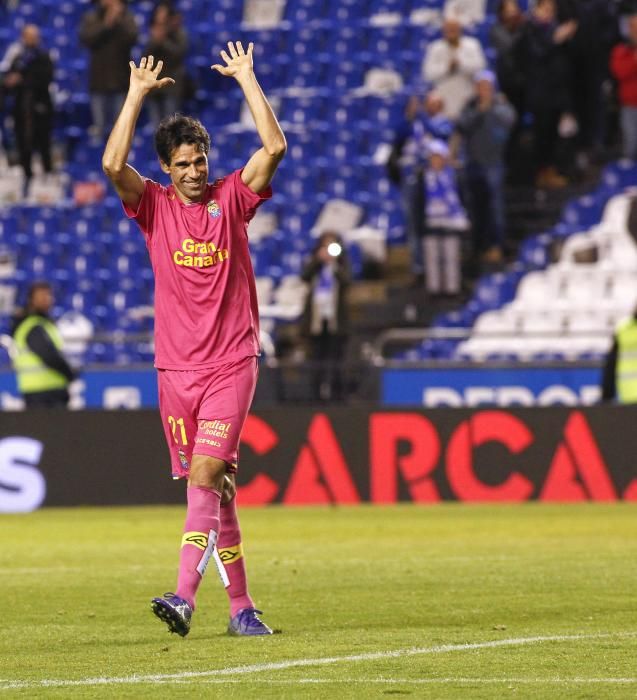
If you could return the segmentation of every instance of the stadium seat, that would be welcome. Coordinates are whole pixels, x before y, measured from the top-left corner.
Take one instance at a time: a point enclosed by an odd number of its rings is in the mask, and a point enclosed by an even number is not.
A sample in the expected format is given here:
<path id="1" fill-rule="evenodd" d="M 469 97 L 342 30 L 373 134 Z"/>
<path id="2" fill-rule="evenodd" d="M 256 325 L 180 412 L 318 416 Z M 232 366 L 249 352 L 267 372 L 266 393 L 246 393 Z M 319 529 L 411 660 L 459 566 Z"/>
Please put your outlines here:
<path id="1" fill-rule="evenodd" d="M 372 16 L 382 14 L 398 14 L 401 19 L 407 19 L 411 10 L 412 0 L 370 0 L 368 12 Z"/>
<path id="2" fill-rule="evenodd" d="M 325 19 L 328 13 L 328 0 L 286 0 L 286 4 L 284 14 L 286 20 L 295 24 L 301 25 L 305 24 L 312 19 Z"/>
<path id="3" fill-rule="evenodd" d="M 368 17 L 370 13 L 369 0 L 328 0 L 329 7 L 328 9 L 329 17 L 335 22 L 339 24 L 351 23 L 356 22 Z"/>
<path id="4" fill-rule="evenodd" d="M 338 71 L 331 71 L 328 76 L 327 84 L 331 88 L 345 93 L 350 90 L 363 85 L 365 68 L 360 62 L 344 59 L 340 62 Z"/>

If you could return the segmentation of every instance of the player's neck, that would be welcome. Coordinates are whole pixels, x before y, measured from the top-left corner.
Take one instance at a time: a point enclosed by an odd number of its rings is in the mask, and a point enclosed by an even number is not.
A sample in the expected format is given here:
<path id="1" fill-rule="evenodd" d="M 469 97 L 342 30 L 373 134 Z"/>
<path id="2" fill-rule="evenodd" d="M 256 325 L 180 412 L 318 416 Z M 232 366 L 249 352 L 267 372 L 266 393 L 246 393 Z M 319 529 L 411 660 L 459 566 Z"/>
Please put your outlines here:
<path id="1" fill-rule="evenodd" d="M 173 188 L 176 196 L 184 205 L 188 206 L 204 202 L 203 201 L 205 192 L 203 192 L 199 197 L 191 199 L 185 195 L 176 188 Z"/>

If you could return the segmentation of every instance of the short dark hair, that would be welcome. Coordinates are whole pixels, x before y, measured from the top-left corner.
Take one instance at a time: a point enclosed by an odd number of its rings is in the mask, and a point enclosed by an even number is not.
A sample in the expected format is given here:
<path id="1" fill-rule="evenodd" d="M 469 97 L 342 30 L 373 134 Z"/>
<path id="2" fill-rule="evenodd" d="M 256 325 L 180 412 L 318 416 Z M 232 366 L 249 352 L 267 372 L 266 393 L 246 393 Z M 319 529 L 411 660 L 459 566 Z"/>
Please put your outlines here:
<path id="1" fill-rule="evenodd" d="M 202 153 L 207 154 L 210 148 L 210 136 L 201 122 L 197 119 L 179 114 L 175 114 L 165 117 L 159 124 L 155 136 L 155 149 L 161 161 L 170 166 L 172 153 L 183 144 L 191 144 L 196 146 Z"/>

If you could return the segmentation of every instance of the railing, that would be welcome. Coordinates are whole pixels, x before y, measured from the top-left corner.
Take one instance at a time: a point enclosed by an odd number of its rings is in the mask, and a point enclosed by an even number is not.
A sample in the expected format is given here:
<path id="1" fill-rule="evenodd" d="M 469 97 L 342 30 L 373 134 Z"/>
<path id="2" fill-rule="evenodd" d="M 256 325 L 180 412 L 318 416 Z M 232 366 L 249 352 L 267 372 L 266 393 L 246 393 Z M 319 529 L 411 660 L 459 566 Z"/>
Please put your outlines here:
<path id="1" fill-rule="evenodd" d="M 405 364 L 405 360 L 394 360 L 386 355 L 386 348 L 392 345 L 412 346 L 418 342 L 429 339 L 454 340 L 460 340 L 468 338 L 471 334 L 472 328 L 393 328 L 380 333 L 371 346 L 370 361 L 376 367 L 390 366 L 394 363 Z"/>
<path id="2" fill-rule="evenodd" d="M 455 327 L 451 328 L 394 328 L 381 332 L 373 342 L 368 353 L 370 365 L 380 368 L 394 368 L 439 365 L 446 366 L 485 364 L 501 366 L 510 366 L 522 363 L 529 365 L 540 363 L 544 366 L 571 364 L 570 360 L 537 359 L 537 354 L 553 352 L 549 347 L 543 351 L 530 351 L 518 353 L 512 350 L 504 354 L 518 355 L 515 360 L 502 358 L 483 358 L 476 353 L 474 358 L 456 358 L 408 359 L 392 357 L 392 350 L 412 348 L 420 342 L 427 340 L 438 340 L 459 341 L 474 338 L 505 341 L 514 338 L 528 340 L 529 345 L 538 340 L 547 339 L 556 341 L 556 353 L 560 352 L 557 341 L 567 338 L 573 340 L 584 339 L 598 343 L 599 349 L 581 352 L 571 349 L 567 354 L 572 355 L 572 359 L 580 364 L 599 364 L 599 360 L 577 356 L 588 353 L 600 356 L 605 354 L 606 350 L 600 348 L 602 344 L 607 344 L 609 350 L 611 342 L 611 332 L 605 329 L 593 330 L 574 330 L 564 333 L 553 331 L 542 331 L 526 332 L 522 335 L 514 329 L 506 331 L 481 331 L 477 334 L 475 329 L 466 327 Z M 497 355 L 497 352 L 490 352 L 485 354 Z"/>

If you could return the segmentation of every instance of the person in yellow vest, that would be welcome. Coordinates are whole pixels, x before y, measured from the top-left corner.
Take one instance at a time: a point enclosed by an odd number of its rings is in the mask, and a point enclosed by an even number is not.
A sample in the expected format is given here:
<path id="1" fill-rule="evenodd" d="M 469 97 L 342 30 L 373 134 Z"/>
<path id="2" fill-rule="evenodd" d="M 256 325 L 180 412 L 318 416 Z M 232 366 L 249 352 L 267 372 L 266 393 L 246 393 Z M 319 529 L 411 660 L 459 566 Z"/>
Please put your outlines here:
<path id="1" fill-rule="evenodd" d="M 633 316 L 620 324 L 615 334 L 612 347 L 608 354 L 603 371 L 602 384 L 602 401 L 615 401 L 620 404 L 637 403 L 637 309 Z"/>
<path id="2" fill-rule="evenodd" d="M 77 375 L 65 358 L 62 352 L 63 344 L 59 331 L 49 316 L 54 300 L 51 285 L 46 282 L 34 282 L 28 290 L 26 308 L 15 317 L 12 333 L 14 344 L 13 366 L 16 373 L 18 389 L 24 399 L 27 408 L 44 407 L 67 407 L 69 400 L 68 386 Z"/>

